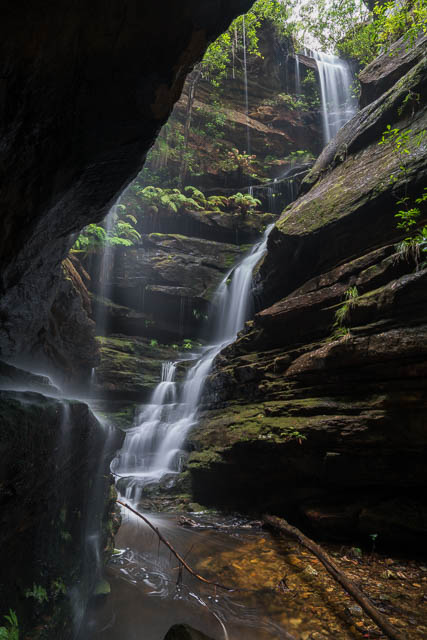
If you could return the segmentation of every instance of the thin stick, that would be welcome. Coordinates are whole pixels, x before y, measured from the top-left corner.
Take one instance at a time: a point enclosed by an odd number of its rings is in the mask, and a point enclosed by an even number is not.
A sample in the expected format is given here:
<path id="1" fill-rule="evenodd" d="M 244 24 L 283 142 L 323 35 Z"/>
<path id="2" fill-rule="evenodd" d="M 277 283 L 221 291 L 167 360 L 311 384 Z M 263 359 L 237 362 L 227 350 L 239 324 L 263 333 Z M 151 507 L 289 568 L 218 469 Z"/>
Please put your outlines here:
<path id="1" fill-rule="evenodd" d="M 204 583 L 209 584 L 227 591 L 241 591 L 243 590 L 226 586 L 220 584 L 209 580 L 198 574 L 190 567 L 182 556 L 176 551 L 172 545 L 150 521 L 144 516 L 127 504 L 117 500 L 117 503 L 126 508 L 140 518 L 155 532 L 159 539 L 171 552 L 177 559 L 182 566 L 194 577 L 198 580 Z"/>
<path id="2" fill-rule="evenodd" d="M 289 524 L 286 520 L 273 516 L 266 515 L 262 517 L 266 524 L 277 530 L 281 533 L 296 539 L 300 544 L 311 551 L 322 563 L 330 575 L 343 587 L 345 591 L 355 599 L 365 612 L 377 625 L 383 632 L 388 637 L 392 640 L 407 640 L 395 627 L 390 624 L 385 616 L 383 616 L 363 593 L 334 563 L 330 557 L 322 548 L 309 538 L 302 533 L 299 529 Z"/>

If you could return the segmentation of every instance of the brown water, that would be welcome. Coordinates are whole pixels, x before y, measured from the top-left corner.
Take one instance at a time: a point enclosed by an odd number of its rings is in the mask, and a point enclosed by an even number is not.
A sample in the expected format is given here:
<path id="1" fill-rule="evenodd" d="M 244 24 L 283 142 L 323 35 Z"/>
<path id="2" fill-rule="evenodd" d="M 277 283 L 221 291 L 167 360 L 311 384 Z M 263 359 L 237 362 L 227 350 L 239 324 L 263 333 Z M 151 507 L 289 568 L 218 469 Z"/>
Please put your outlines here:
<path id="1" fill-rule="evenodd" d="M 196 571 L 207 578 L 247 591 L 226 592 L 201 583 L 184 572 L 181 584 L 177 584 L 179 573 L 176 560 L 141 520 L 126 512 L 115 544 L 122 551 L 107 568 L 107 578 L 111 585 L 111 596 L 93 601 L 78 640 L 162 640 L 172 624 L 185 623 L 204 632 L 215 640 L 265 640 L 284 639 L 286 630 L 300 640 L 359 640 L 363 638 L 383 638 L 375 626 L 354 608 L 355 604 L 325 572 L 316 559 L 293 543 L 272 537 L 264 531 L 242 528 L 239 523 L 226 521 L 227 530 L 187 528 L 177 525 L 178 516 L 167 514 L 147 514 L 150 519 Z M 363 585 L 365 579 L 369 582 L 367 592 L 383 606 L 399 627 L 408 629 L 408 638 L 423 638 L 427 629 L 418 618 L 410 618 L 420 589 L 407 582 L 399 591 L 398 583 L 384 580 L 379 577 L 390 561 L 384 558 L 357 560 L 341 554 L 340 564 Z M 411 579 L 406 568 L 408 580 L 423 580 L 423 573 Z M 416 613 L 426 620 L 426 611 Z M 383 593 L 388 594 L 381 603 Z"/>

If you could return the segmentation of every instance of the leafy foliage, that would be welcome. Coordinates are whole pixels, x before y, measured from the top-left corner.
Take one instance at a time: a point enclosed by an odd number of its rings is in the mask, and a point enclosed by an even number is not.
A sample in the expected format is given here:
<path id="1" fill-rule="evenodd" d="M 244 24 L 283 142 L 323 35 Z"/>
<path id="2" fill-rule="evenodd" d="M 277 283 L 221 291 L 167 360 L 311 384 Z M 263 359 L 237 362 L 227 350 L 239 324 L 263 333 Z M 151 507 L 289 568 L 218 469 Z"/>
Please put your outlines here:
<path id="1" fill-rule="evenodd" d="M 254 176 L 253 164 L 256 159 L 256 155 L 252 154 L 247 154 L 246 151 L 240 152 L 237 148 L 233 148 L 227 152 L 226 157 L 222 161 L 220 165 L 223 171 L 228 172 L 239 170 L 241 175 Z"/>
<path id="2" fill-rule="evenodd" d="M 201 191 L 193 186 L 186 186 L 183 191 L 176 188 L 170 189 L 163 189 L 159 187 L 148 186 L 139 190 L 137 195 L 142 214 L 147 213 L 151 215 L 155 215 L 162 211 L 173 213 L 193 211 L 199 211 L 225 213 L 229 213 L 243 215 L 256 212 L 261 202 L 259 200 L 248 194 L 237 193 L 229 197 L 217 195 L 207 196 Z"/>
<path id="3" fill-rule="evenodd" d="M 304 0 L 298 0 L 296 10 L 297 18 L 294 29 L 298 37 L 304 41 L 314 39 L 319 43 L 322 50 L 333 51 L 344 36 L 354 31 L 356 25 L 363 21 L 368 13 L 363 0 L 317 0 L 317 2 L 311 2 Z"/>
<path id="4" fill-rule="evenodd" d="M 414 46 L 416 40 L 420 34 L 427 32 L 427 0 L 416 0 L 413 2 L 396 3 L 392 1 L 385 2 L 384 4 L 376 4 L 374 8 L 375 28 L 375 41 L 377 52 L 385 50 L 389 50 L 390 46 L 399 38 L 402 37 L 407 48 Z"/>
<path id="5" fill-rule="evenodd" d="M 130 246 L 138 242 L 142 237 L 135 227 L 137 220 L 133 215 L 127 213 L 125 205 L 118 205 L 114 214 L 114 222 L 112 230 L 109 232 L 102 226 L 94 223 L 86 226 L 79 235 L 71 250 L 87 253 L 101 249 L 106 246 Z"/>
<path id="6" fill-rule="evenodd" d="M 237 212 L 243 215 L 248 214 L 256 210 L 259 205 L 261 205 L 261 201 L 255 198 L 249 194 L 242 194 L 240 192 L 228 198 L 228 202 L 236 208 Z"/>
<path id="7" fill-rule="evenodd" d="M 248 55 L 261 56 L 259 49 L 259 31 L 263 23 L 267 21 L 282 35 L 291 35 L 292 29 L 289 21 L 294 4 L 292 0 L 283 1 L 279 0 L 257 0 L 250 11 L 246 15 L 236 18 L 227 31 L 208 47 L 201 65 L 203 77 L 211 82 L 215 86 L 219 86 L 231 65 L 242 64 L 243 58 L 243 48 L 245 40 Z"/>
<path id="8" fill-rule="evenodd" d="M 33 598 L 40 604 L 48 601 L 48 597 L 46 589 L 40 585 L 34 583 L 32 589 L 27 589 L 25 593 L 25 598 Z"/>
<path id="9" fill-rule="evenodd" d="M 0 626 L 0 640 L 19 640 L 19 629 L 18 620 L 15 611 L 10 609 L 8 614 L 4 616 L 7 626 Z"/>
<path id="10" fill-rule="evenodd" d="M 336 337 L 345 336 L 349 336 L 349 331 L 344 325 L 347 318 L 352 307 L 355 306 L 357 300 L 359 296 L 358 288 L 354 286 L 346 290 L 344 296 L 345 300 L 339 307 L 335 313 L 334 334 Z"/>
<path id="11" fill-rule="evenodd" d="M 403 37 L 403 47 L 408 48 L 413 47 L 418 37 L 422 34 L 427 32 L 427 0 L 416 0 L 396 2 L 391 1 L 381 3 L 377 3 L 369 14 L 365 15 L 361 21 L 356 21 L 352 29 L 348 30 L 344 38 L 336 43 L 337 52 L 341 55 L 345 55 L 354 58 L 364 65 L 368 63 L 381 53 L 387 52 L 399 38 Z M 396 53 L 400 52 L 398 47 Z"/>
<path id="12" fill-rule="evenodd" d="M 180 210 L 199 210 L 204 207 L 198 202 L 196 197 L 188 197 L 177 188 L 171 189 L 163 189 L 159 187 L 148 186 L 136 192 L 139 197 L 143 208 L 146 209 L 149 213 L 154 214 L 158 213 L 160 209 L 165 210 L 171 213 L 176 213 Z M 194 190 L 196 192 L 202 194 Z"/>
<path id="13" fill-rule="evenodd" d="M 414 147 L 419 147 L 425 138 L 426 130 L 422 130 L 418 135 L 414 135 L 411 129 L 403 131 L 388 125 L 386 129 L 383 133 L 379 145 L 391 145 L 394 154 L 399 158 L 399 173 L 403 178 L 404 190 L 397 202 L 400 208 L 395 214 L 397 221 L 397 228 L 413 234 L 404 239 L 403 243 L 410 247 L 414 248 L 416 253 L 423 252 L 427 252 L 427 226 L 418 229 L 420 219 L 426 210 L 427 194 L 427 188 L 424 188 L 423 192 L 412 201 L 407 192 L 407 186 L 409 179 L 408 160 Z M 399 180 L 397 175 L 391 174 L 390 178 L 391 184 Z"/>

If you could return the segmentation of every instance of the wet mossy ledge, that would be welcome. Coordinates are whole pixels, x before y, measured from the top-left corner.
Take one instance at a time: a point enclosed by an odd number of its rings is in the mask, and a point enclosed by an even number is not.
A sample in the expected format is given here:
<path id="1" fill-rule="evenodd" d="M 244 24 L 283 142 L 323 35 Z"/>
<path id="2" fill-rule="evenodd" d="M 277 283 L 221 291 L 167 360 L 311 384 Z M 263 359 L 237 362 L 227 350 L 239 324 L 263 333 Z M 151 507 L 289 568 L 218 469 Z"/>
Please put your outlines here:
<path id="1" fill-rule="evenodd" d="M 109 471 L 109 462 L 122 441 L 118 431 L 102 426 L 85 403 L 53 397 L 59 392 L 42 377 L 1 364 L 0 387 L 25 385 L 28 389 L 47 389 L 55 395 L 48 396 L 35 391 L 0 390 L 0 446 L 3 461 L 0 472 L 0 542 L 3 554 L 0 590 L 1 613 L 6 614 L 11 609 L 18 617 L 20 637 L 36 640 L 59 637 L 63 640 L 74 637 L 79 619 L 95 586 L 95 582 L 112 551 L 114 535 L 119 523 L 115 502 L 116 494 Z"/>
<path id="2" fill-rule="evenodd" d="M 195 337 L 206 337 L 206 322 L 216 289 L 224 277 L 261 237 L 266 226 L 277 220 L 277 215 L 255 211 L 245 215 L 211 213 L 209 219 L 224 219 L 220 227 L 213 225 L 212 235 L 218 240 L 195 236 L 197 228 L 183 224 L 183 217 L 203 219 L 209 212 L 197 211 L 171 215 L 169 211 L 161 209 L 156 215 L 156 226 L 164 231 L 143 234 L 140 241 L 131 247 L 119 247 L 115 250 L 113 264 L 106 277 L 105 288 L 108 296 L 101 298 L 96 292 L 103 257 L 99 254 L 82 257 L 82 262 L 91 276 L 88 286 L 90 292 L 94 317 L 101 314 L 105 319 L 107 333 L 144 337 L 166 344 L 176 344 Z M 142 229 L 147 222 L 140 212 L 136 212 Z M 179 223 L 183 225 L 180 233 L 173 232 Z"/>

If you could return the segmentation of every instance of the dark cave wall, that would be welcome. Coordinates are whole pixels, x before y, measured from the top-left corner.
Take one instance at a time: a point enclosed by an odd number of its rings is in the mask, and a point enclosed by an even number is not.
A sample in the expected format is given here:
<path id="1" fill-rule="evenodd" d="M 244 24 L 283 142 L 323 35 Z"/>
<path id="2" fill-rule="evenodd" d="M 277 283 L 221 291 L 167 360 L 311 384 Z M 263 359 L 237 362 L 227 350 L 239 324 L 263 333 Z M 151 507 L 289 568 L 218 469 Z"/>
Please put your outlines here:
<path id="1" fill-rule="evenodd" d="M 202 55 L 208 43 L 223 31 L 234 17 L 252 6 L 251 0 L 166 1 L 155 3 L 114 0 L 108 3 L 99 1 L 70 3 L 63 1 L 38 4 L 20 1 L 3 8 L 0 30 L 0 135 L 2 140 L 1 183 L 2 232 L 0 236 L 0 349 L 3 357 L 11 359 L 23 354 L 39 355 L 43 348 L 40 333 L 44 333 L 57 288 L 61 261 L 72 242 L 71 235 L 88 223 L 102 219 L 118 195 L 141 168 L 147 151 L 180 94 L 186 74 Z"/>

